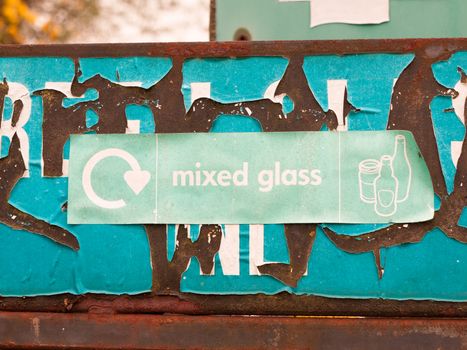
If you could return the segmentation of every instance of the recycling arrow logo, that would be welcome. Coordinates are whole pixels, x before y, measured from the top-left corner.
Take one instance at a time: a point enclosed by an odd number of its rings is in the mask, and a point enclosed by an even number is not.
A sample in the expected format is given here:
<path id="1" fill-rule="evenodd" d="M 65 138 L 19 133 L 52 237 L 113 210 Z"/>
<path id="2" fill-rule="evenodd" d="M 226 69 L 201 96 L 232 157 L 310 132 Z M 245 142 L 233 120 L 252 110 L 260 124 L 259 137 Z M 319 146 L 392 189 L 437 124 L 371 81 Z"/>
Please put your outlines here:
<path id="1" fill-rule="evenodd" d="M 141 193 L 150 181 L 151 177 L 150 171 L 142 170 L 136 158 L 128 152 L 118 148 L 109 148 L 98 152 L 92 156 L 86 164 L 83 171 L 82 178 L 82 185 L 86 195 L 96 206 L 107 209 L 118 209 L 126 206 L 126 202 L 122 199 L 114 200 L 107 200 L 97 195 L 92 186 L 91 177 L 92 179 L 92 173 L 97 164 L 98 164 L 103 160 L 110 157 L 115 157 L 120 158 L 127 162 L 130 166 L 131 170 L 126 171 L 123 176 L 124 180 L 133 192 L 137 195 Z"/>

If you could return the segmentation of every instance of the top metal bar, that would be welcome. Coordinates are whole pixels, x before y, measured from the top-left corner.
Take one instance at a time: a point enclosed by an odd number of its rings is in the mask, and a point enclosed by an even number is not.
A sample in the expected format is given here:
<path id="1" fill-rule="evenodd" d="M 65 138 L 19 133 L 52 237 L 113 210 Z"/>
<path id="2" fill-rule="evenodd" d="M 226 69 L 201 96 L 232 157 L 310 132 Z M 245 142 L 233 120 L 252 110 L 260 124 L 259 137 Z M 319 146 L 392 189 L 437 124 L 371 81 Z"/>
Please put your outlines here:
<path id="1" fill-rule="evenodd" d="M 137 56 L 177 57 L 190 58 L 215 57 L 277 56 L 288 56 L 296 54 L 316 55 L 325 54 L 355 54 L 383 52 L 388 53 L 396 53 L 421 52 L 429 58 L 462 50 L 467 50 L 467 38 L 437 39 L 409 39 L 359 40 L 338 41 L 332 40 L 302 41 L 276 41 L 266 42 L 262 41 L 252 42 L 214 42 L 176 43 L 146 43 L 100 44 L 71 44 L 49 45 L 0 45 L 0 57 L 23 57 L 38 56 L 61 57 L 114 57 Z M 448 40 L 449 45 L 445 45 Z"/>

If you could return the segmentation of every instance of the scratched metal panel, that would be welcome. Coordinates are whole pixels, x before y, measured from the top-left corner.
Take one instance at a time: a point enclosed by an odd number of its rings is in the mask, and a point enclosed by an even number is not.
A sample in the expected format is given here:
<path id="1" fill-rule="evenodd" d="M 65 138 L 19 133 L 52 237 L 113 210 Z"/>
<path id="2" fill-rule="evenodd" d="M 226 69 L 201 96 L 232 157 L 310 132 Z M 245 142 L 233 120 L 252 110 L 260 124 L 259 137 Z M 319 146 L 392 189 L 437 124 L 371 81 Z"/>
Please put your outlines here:
<path id="1" fill-rule="evenodd" d="M 49 297 L 16 298 L 6 297 L 0 299 L 1 310 L 76 311 L 97 308 L 144 312 L 222 313 L 243 314 L 428 315 L 465 316 L 467 300 L 464 275 L 466 247 L 465 216 L 461 216 L 465 203 L 465 143 L 461 146 L 456 172 L 450 145 L 463 139 L 458 100 L 464 92 L 465 75 L 457 69 L 465 66 L 466 39 L 424 40 L 203 44 L 172 44 L 4 47 L 0 64 L 6 80 L 2 85 L 5 116 L 2 126 L 7 137 L 19 129 L 18 137 L 2 138 L 2 219 L 1 294 L 8 296 L 61 295 Z M 418 224 L 352 228 L 317 225 L 287 225 L 283 227 L 255 228 L 255 233 L 274 234 L 276 245 L 266 243 L 265 255 L 255 266 L 262 275 L 242 264 L 238 276 L 224 276 L 219 253 L 223 236 L 211 234 L 225 228 L 211 225 L 194 228 L 189 236 L 186 229 L 156 225 L 124 227 L 66 226 L 66 151 L 68 135 L 75 133 L 115 133 L 138 132 L 289 131 L 335 129 L 339 126 L 349 129 L 402 129 L 412 131 L 428 164 L 441 205 L 433 221 Z M 334 111 L 330 108 L 328 82 L 347 80 L 342 109 Z M 211 76 L 226 84 L 219 89 L 207 84 Z M 127 297 L 105 296 L 101 294 L 139 294 L 144 292 L 152 295 Z M 384 300 L 380 299 L 431 299 L 445 302 Z M 31 142 L 29 162 L 25 162 L 26 139 Z M 226 83 L 229 72 L 237 72 L 231 78 L 238 90 Z M 240 239 L 247 239 L 251 229 L 242 227 Z M 254 82 L 242 90 L 242 82 L 247 82 L 250 74 Z M 30 177 L 19 180 L 25 168 L 29 169 Z M 25 115 L 30 106 L 32 113 L 25 124 Z M 251 259 L 251 249 L 240 258 Z M 92 292 L 100 295 L 80 296 Z"/>

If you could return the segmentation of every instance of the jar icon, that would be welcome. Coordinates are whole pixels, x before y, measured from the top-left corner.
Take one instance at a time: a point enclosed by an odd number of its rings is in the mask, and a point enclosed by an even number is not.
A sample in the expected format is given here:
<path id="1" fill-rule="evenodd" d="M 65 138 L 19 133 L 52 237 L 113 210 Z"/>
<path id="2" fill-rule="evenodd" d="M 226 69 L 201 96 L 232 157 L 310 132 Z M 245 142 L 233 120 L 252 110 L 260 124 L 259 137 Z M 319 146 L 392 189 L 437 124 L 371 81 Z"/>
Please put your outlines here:
<path id="1" fill-rule="evenodd" d="M 381 165 L 379 161 L 375 159 L 368 159 L 359 163 L 359 182 L 360 198 L 363 202 L 368 203 L 375 203 L 376 199 L 374 185 L 375 181 L 379 174 Z"/>

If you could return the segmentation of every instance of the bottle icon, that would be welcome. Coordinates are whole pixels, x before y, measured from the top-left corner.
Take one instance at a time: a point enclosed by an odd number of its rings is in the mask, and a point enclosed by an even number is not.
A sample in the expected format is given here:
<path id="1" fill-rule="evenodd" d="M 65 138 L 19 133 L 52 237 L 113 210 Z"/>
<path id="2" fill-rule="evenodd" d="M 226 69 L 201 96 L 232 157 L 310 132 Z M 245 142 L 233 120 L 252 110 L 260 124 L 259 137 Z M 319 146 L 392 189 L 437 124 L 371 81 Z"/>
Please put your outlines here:
<path id="1" fill-rule="evenodd" d="M 411 167 L 408 159 L 407 152 L 406 139 L 404 135 L 397 135 L 395 139 L 395 145 L 394 152 L 392 158 L 392 163 L 394 174 L 398 181 L 398 189 L 396 197 L 396 202 L 398 203 L 406 201 L 409 195 L 411 184 Z"/>
<path id="2" fill-rule="evenodd" d="M 387 217 L 392 215 L 396 212 L 397 208 L 398 181 L 394 174 L 394 170 L 392 166 L 392 157 L 388 155 L 385 155 L 380 158 L 381 165 L 379 174 L 374 183 L 375 203 L 374 209 L 378 215 Z"/>

